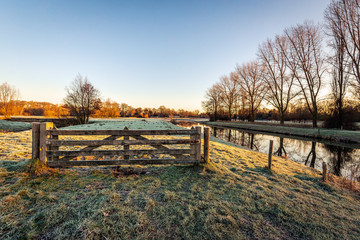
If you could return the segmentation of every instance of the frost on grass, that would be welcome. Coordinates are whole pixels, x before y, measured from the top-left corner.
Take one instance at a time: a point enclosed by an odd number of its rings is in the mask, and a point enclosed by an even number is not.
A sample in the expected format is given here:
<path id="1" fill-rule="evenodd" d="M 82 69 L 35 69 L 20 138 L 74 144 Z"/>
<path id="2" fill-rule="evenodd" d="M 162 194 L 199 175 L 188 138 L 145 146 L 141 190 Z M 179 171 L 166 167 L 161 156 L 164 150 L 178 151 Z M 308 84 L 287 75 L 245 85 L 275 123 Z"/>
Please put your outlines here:
<path id="1" fill-rule="evenodd" d="M 13 161 L 19 161 L 29 159 L 31 158 L 31 148 L 32 142 L 31 144 L 32 139 L 31 132 L 29 129 L 28 131 L 18 132 L 7 132 L 9 133 L 4 132 L 0 132 L 0 160 Z"/>
<path id="2" fill-rule="evenodd" d="M 176 130 L 183 129 L 183 128 L 172 124 L 166 121 L 158 119 L 123 119 L 119 120 L 95 120 L 91 122 L 93 123 L 88 124 L 65 127 L 60 129 L 87 130 L 85 129 L 92 130 L 97 130 L 101 129 L 112 130 L 123 130 L 126 126 L 131 130 L 168 130 L 172 129 Z"/>
<path id="3" fill-rule="evenodd" d="M 19 122 L 15 122 L 4 120 L 0 120 L 0 131 L 21 131 L 31 129 L 31 124 L 29 123 Z"/>
<path id="4" fill-rule="evenodd" d="M 210 164 L 198 165 L 149 167 L 149 174 L 114 177 L 107 172 L 96 169 L 91 171 L 59 170 L 59 174 L 50 174 L 43 166 L 27 165 L 27 171 L 14 170 L 22 166 L 24 162 L 8 162 L 1 165 L 2 160 L 19 160 L 31 154 L 31 131 L 19 133 L 5 133 L 0 135 L 1 147 L 0 170 L 0 236 L 5 239 L 359 239 L 360 207 L 357 197 L 348 192 L 323 183 L 317 171 L 280 157 L 274 157 L 273 171 L 266 170 L 267 155 L 211 141 L 210 156 Z M 132 122 L 134 126 L 145 127 L 143 123 Z M 166 123 L 154 121 L 159 124 L 166 127 Z M 116 128 L 116 122 L 108 124 Z"/>

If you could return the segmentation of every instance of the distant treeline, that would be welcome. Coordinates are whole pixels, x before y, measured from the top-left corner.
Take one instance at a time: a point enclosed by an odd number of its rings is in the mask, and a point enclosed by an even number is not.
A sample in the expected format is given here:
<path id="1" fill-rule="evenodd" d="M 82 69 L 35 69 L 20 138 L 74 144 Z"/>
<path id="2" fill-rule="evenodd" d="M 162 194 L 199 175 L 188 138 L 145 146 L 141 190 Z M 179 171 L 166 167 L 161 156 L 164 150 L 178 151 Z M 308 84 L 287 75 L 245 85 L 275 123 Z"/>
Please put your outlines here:
<path id="1" fill-rule="evenodd" d="M 201 114 L 198 110 L 192 111 L 181 109 L 176 110 L 161 106 L 158 108 L 140 108 L 142 107 L 135 108 L 125 103 L 120 104 L 114 101 L 108 99 L 100 103 L 100 107 L 92 113 L 91 117 L 100 118 L 134 117 L 146 118 L 155 117 L 207 117 L 207 114 Z M 42 116 L 53 117 L 76 116 L 66 105 L 54 104 L 47 102 L 25 101 L 13 100 L 7 110 L 7 115 L 9 116 L 13 115 L 20 116 Z M 0 115 L 6 115 L 0 102 Z"/>
<path id="2" fill-rule="evenodd" d="M 294 104 L 290 104 L 289 108 L 284 117 L 284 121 L 290 121 L 299 122 L 312 121 L 312 116 L 305 104 L 300 101 Z M 352 122 L 360 122 L 360 101 L 349 101 L 345 101 L 344 111 L 345 119 L 351 119 Z M 278 111 L 274 109 L 261 108 L 255 112 L 255 120 L 259 120 L 280 121 L 280 116 Z M 319 103 L 318 116 L 318 121 L 327 121 L 333 114 L 333 102 L 330 100 L 326 100 Z M 233 111 L 236 112 L 232 115 L 231 120 L 249 121 L 250 117 L 250 112 L 246 109 L 238 109 Z M 228 111 L 225 107 L 220 106 L 217 112 L 216 120 L 223 120 L 228 121 L 230 120 L 229 116 Z M 209 116 L 211 121 L 215 121 L 215 117 L 214 113 L 210 113 Z"/>

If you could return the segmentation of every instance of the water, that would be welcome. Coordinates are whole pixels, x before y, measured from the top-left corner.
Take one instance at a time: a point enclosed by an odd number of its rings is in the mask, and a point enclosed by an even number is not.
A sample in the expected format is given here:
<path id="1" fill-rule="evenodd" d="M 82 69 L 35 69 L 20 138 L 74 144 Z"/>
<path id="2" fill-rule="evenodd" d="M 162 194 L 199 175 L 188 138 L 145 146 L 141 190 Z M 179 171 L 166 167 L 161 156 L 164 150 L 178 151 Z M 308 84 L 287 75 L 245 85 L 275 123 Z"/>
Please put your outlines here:
<path id="1" fill-rule="evenodd" d="M 360 179 L 360 150 L 358 145 L 344 144 L 325 143 L 309 139 L 295 139 L 288 136 L 275 135 L 271 135 L 268 133 L 257 133 L 226 128 L 210 127 L 211 135 L 226 141 L 263 153 L 268 153 L 269 149 L 269 141 L 274 140 L 273 154 L 279 156 L 286 156 L 291 160 L 317 169 L 322 171 L 322 162 L 324 161 L 328 163 L 329 171 L 338 176 L 342 176 L 346 178 L 359 181 Z M 178 125 L 188 128 L 195 126 L 205 127 L 203 125 L 191 122 L 179 122 Z"/>

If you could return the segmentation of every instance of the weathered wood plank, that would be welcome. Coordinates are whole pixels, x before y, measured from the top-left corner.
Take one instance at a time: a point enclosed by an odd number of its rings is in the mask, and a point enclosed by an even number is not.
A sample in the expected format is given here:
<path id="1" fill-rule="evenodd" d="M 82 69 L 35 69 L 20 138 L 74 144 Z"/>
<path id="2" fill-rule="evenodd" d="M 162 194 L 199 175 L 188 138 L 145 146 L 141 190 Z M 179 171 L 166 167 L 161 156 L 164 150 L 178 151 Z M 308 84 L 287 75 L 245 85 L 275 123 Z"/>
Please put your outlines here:
<path id="1" fill-rule="evenodd" d="M 195 145 L 195 159 L 199 161 L 201 161 L 201 143 Z M 201 141 L 201 128 L 200 126 L 196 126 L 195 129 L 197 132 L 197 134 L 195 136 L 195 141 Z"/>
<path id="2" fill-rule="evenodd" d="M 47 145 L 47 149 L 50 150 L 58 151 L 59 150 L 59 146 L 49 145 Z M 58 141 L 59 136 L 57 135 L 54 135 L 50 136 L 52 140 L 56 141 L 57 139 Z M 53 156 L 51 160 L 52 161 L 57 161 L 59 158 L 60 157 L 54 156 Z"/>
<path id="3" fill-rule="evenodd" d="M 165 150 L 159 149 L 142 149 L 140 150 L 101 150 L 85 151 L 81 150 L 63 151 L 57 151 L 49 150 L 47 151 L 47 155 L 48 157 L 55 156 L 63 156 L 67 157 L 67 156 L 71 157 L 82 156 L 95 156 L 116 155 L 122 155 L 126 154 L 130 155 L 147 154 L 167 154 L 171 155 L 176 154 L 192 154 L 193 152 L 189 149 L 163 149 Z"/>
<path id="4" fill-rule="evenodd" d="M 49 135 L 106 135 L 119 136 L 148 135 L 188 135 L 196 133 L 196 131 L 192 130 L 48 130 L 47 133 Z"/>
<path id="5" fill-rule="evenodd" d="M 81 151 L 91 151 L 99 147 L 101 147 L 101 145 L 91 145 L 93 146 L 88 146 L 82 149 Z M 120 137 L 121 136 L 109 136 L 104 139 L 106 141 L 113 141 Z M 66 160 L 70 160 L 75 157 L 73 157 L 68 156 L 63 158 L 64 162 Z M 55 136 L 59 136 L 57 135 L 52 135 L 53 137 Z"/>
<path id="6" fill-rule="evenodd" d="M 47 130 L 53 128 L 53 123 L 51 122 L 47 122 L 43 123 L 40 123 L 40 136 L 39 140 L 40 150 L 39 158 L 42 162 L 46 163 L 47 159 L 47 153 L 46 155 L 47 149 L 46 143 L 47 139 Z"/>
<path id="7" fill-rule="evenodd" d="M 40 123 L 36 122 L 35 122 L 33 123 L 32 124 L 32 159 L 39 159 L 40 155 Z"/>
<path id="8" fill-rule="evenodd" d="M 126 145 L 124 144 L 131 145 L 164 145 L 185 144 L 195 144 L 200 142 L 198 141 L 192 141 L 189 139 L 183 140 L 179 139 L 173 139 L 149 140 L 148 139 L 144 140 L 58 140 L 48 139 L 47 142 L 48 145 L 57 146 L 93 146 L 114 145 Z"/>
<path id="9" fill-rule="evenodd" d="M 128 144 L 124 144 L 124 158 L 126 160 L 127 160 L 131 157 L 127 154 L 125 154 L 125 152 L 129 150 L 130 149 L 130 145 Z M 128 141 L 129 140 L 129 136 L 124 136 L 124 141 Z M 125 127 L 124 130 L 127 131 L 129 130 L 128 127 Z"/>
<path id="10" fill-rule="evenodd" d="M 140 165 L 146 165 L 151 164 L 155 165 L 160 164 L 158 165 L 165 164 L 192 164 L 199 163 L 199 161 L 192 159 L 141 159 L 143 160 L 135 159 L 131 159 L 127 160 L 92 160 L 70 161 L 64 161 L 66 162 L 58 161 L 49 161 L 47 162 L 48 166 L 53 167 L 57 167 L 78 166 L 90 166 L 111 165 L 131 165 L 135 164 Z"/>
<path id="11" fill-rule="evenodd" d="M 166 150 L 170 149 L 169 148 L 160 144 L 151 144 L 151 146 L 157 149 L 166 151 Z M 136 140 L 144 141 L 148 141 L 150 140 L 142 136 L 133 136 L 133 138 L 137 139 Z M 170 154 L 170 155 L 178 158 L 184 156 L 181 154 Z"/>
<path id="12" fill-rule="evenodd" d="M 210 129 L 209 127 L 205 127 L 204 130 L 204 161 L 205 163 L 209 163 L 210 151 Z"/>

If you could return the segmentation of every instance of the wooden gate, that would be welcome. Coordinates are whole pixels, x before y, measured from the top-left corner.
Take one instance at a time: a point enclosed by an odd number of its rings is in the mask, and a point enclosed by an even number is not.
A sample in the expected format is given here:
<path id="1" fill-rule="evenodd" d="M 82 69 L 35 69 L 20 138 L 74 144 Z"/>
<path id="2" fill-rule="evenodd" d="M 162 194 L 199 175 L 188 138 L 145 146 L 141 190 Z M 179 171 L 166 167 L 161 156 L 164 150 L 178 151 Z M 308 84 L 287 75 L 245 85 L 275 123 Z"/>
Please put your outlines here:
<path id="1" fill-rule="evenodd" d="M 201 162 L 201 127 L 189 130 L 129 130 L 126 128 L 123 130 L 59 130 L 54 128 L 52 123 L 33 123 L 33 159 L 38 158 L 49 166 L 54 167 L 79 166 L 104 165 L 124 165 L 137 164 L 141 165 L 152 164 L 195 164 Z M 91 137 L 96 139 L 87 140 L 74 138 L 74 136 Z M 104 145 L 108 148 L 113 149 L 104 149 Z"/>

